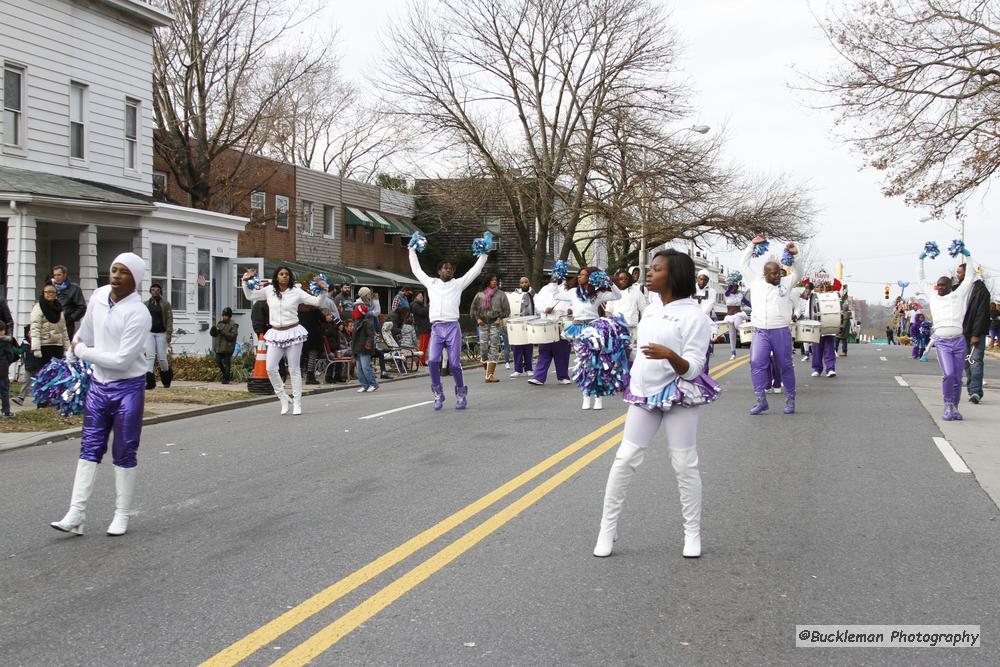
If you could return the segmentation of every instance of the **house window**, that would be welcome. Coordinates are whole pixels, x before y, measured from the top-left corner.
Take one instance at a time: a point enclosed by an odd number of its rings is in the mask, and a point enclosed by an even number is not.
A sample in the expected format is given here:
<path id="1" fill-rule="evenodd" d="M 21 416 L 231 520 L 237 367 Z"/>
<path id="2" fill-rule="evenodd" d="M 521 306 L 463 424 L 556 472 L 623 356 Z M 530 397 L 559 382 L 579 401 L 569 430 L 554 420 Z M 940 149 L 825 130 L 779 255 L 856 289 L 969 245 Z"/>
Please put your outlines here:
<path id="1" fill-rule="evenodd" d="M 71 83 L 70 88 L 70 152 L 71 158 L 85 160 L 86 150 L 86 126 L 85 122 L 86 114 L 86 86 L 78 83 Z"/>
<path id="2" fill-rule="evenodd" d="M 399 238 L 400 246 L 404 249 L 408 249 L 409 241 L 410 239 L 404 235 L 400 235 Z"/>
<path id="3" fill-rule="evenodd" d="M 275 195 L 275 213 L 276 227 L 282 229 L 288 229 L 289 198 L 287 196 Z"/>
<path id="4" fill-rule="evenodd" d="M 492 250 L 499 250 L 500 246 L 501 217 L 492 217 L 490 218 L 486 218 L 485 223 L 487 231 L 491 232 L 493 236 Z"/>
<path id="5" fill-rule="evenodd" d="M 151 246 L 151 284 L 159 284 L 165 293 L 169 293 L 166 288 L 168 287 L 169 283 L 167 272 L 168 262 L 168 245 L 153 243 Z"/>
<path id="6" fill-rule="evenodd" d="M 165 172 L 154 171 L 152 175 L 153 194 L 156 199 L 166 199 L 167 181 L 168 178 Z"/>
<path id="7" fill-rule="evenodd" d="M 314 207 L 313 202 L 303 200 L 301 203 L 302 205 L 302 210 L 301 214 L 302 216 L 303 230 L 310 234 L 314 234 L 314 217 L 313 213 Z"/>
<path id="8" fill-rule="evenodd" d="M 182 311 L 186 311 L 186 248 L 182 246 L 170 246 L 170 283 L 169 292 L 170 296 L 169 300 L 174 310 Z"/>
<path id="9" fill-rule="evenodd" d="M 125 165 L 128 170 L 137 171 L 139 162 L 138 144 L 139 124 L 139 101 L 130 98 L 126 99 L 125 112 Z"/>
<path id="10" fill-rule="evenodd" d="M 206 249 L 197 249 L 197 257 L 198 311 L 211 311 L 212 280 L 211 271 L 210 251 Z"/>
<path id="11" fill-rule="evenodd" d="M 324 206 L 323 213 L 323 236 L 330 238 L 334 238 L 334 223 L 335 225 L 334 208 L 331 206 Z"/>
<path id="12" fill-rule="evenodd" d="M 391 234 L 384 230 L 383 233 L 384 245 L 389 246 L 394 245 L 394 235 Z"/>
<path id="13" fill-rule="evenodd" d="M 24 72 L 22 68 L 12 65 L 4 64 L 3 110 L 3 124 L 5 129 L 4 144 L 20 147 L 23 143 L 23 104 L 24 92 L 23 88 Z"/>
<path id="14" fill-rule="evenodd" d="M 374 243 L 375 239 L 375 232 L 374 228 L 365 228 L 365 241 L 368 243 Z"/>
<path id="15" fill-rule="evenodd" d="M 354 241 L 357 239 L 357 227 L 352 225 L 351 226 L 347 226 L 346 231 L 346 236 L 347 240 Z"/>
<path id="16" fill-rule="evenodd" d="M 254 222 L 262 223 L 266 215 L 266 193 L 262 192 L 251 192 L 251 220 Z"/>

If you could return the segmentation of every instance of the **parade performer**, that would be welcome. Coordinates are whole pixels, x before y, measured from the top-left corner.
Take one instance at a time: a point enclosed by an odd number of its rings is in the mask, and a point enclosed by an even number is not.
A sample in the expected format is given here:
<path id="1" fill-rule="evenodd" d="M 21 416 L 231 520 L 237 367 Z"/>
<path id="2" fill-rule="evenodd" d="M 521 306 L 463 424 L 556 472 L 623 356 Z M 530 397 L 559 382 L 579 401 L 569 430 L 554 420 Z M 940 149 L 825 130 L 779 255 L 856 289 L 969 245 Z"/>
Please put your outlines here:
<path id="1" fill-rule="evenodd" d="M 912 347 L 911 357 L 915 360 L 921 360 L 926 361 L 925 354 L 929 337 L 931 326 L 926 320 L 922 312 L 918 311 L 915 318 L 909 328 L 909 335 L 911 339 Z"/>
<path id="2" fill-rule="evenodd" d="M 583 394 L 582 410 L 592 409 L 599 410 L 603 408 L 603 396 L 611 394 L 615 382 L 604 374 L 620 373 L 620 369 L 599 362 L 594 356 L 596 342 L 592 332 L 583 333 L 586 326 L 601 319 L 600 308 L 604 304 L 621 298 L 621 292 L 603 271 L 595 267 L 584 267 L 579 270 L 577 277 L 567 284 L 567 289 L 556 293 L 555 300 L 568 303 L 567 314 L 573 318 L 573 323 L 564 329 L 564 336 L 574 341 L 574 349 L 579 360 L 573 377 Z M 604 318 L 607 322 L 597 325 L 604 340 L 600 347 L 612 355 L 617 354 L 621 346 L 627 361 L 628 349 L 628 330 L 623 320 Z M 612 322 L 622 321 L 622 331 L 618 331 Z M 589 368 L 591 360 L 595 368 Z M 602 372 L 587 372 L 598 369 Z"/>
<path id="3" fill-rule="evenodd" d="M 527 382 L 534 386 L 540 386 L 544 384 L 548 375 L 550 364 L 554 363 L 557 379 L 560 384 L 570 384 L 569 364 L 571 348 L 570 341 L 560 337 L 558 341 L 539 344 L 537 358 L 533 375 Z M 557 260 L 553 266 L 549 283 L 541 288 L 535 298 L 535 309 L 542 319 L 550 321 L 558 321 L 567 315 L 569 304 L 565 300 L 556 300 L 556 295 L 565 291 L 565 279 L 568 272 L 568 263 L 564 260 Z"/>
<path id="4" fill-rule="evenodd" d="M 803 278 L 803 287 L 796 305 L 796 310 L 793 316 L 794 321 L 811 319 L 814 308 L 814 290 L 813 283 L 807 278 Z M 801 361 L 806 361 L 810 359 L 811 353 L 811 344 L 803 341 L 802 346 L 803 355 Z"/>
<path id="5" fill-rule="evenodd" d="M 825 370 L 827 377 L 836 377 L 837 339 L 837 333 L 827 335 L 821 335 L 819 343 L 815 345 L 812 351 L 812 377 L 819 377 Z M 827 281 L 820 284 L 817 292 L 824 293 L 836 292 L 840 281 L 835 280 L 832 284 Z M 812 299 L 811 308 L 809 319 L 816 320 L 820 319 L 818 299 Z"/>
<path id="6" fill-rule="evenodd" d="M 435 410 L 440 410 L 443 406 L 445 398 L 441 381 L 442 352 L 447 349 L 448 364 L 455 381 L 456 409 L 465 409 L 467 405 L 468 388 L 465 384 L 461 364 L 462 333 L 458 320 L 462 292 L 476 280 L 486 263 L 488 254 L 492 247 L 492 236 L 486 236 L 473 242 L 473 251 L 478 257 L 472 268 L 460 278 L 454 278 L 455 265 L 449 261 L 441 261 L 437 268 L 437 278 L 431 278 L 421 268 L 417 254 L 418 249 L 426 246 L 426 239 L 416 232 L 410 241 L 409 256 L 411 271 L 427 290 L 429 315 L 431 326 L 431 338 L 429 346 L 428 360 Z"/>
<path id="7" fill-rule="evenodd" d="M 622 299 L 605 303 L 605 311 L 608 316 L 618 315 L 622 316 L 629 328 L 633 349 L 636 341 L 638 323 L 645 308 L 649 304 L 649 300 L 638 284 L 634 282 L 631 276 L 627 271 L 622 270 L 615 273 L 613 277 L 614 282 L 622 294 Z"/>
<path id="8" fill-rule="evenodd" d="M 534 300 L 536 293 L 530 285 L 530 281 L 527 276 L 521 276 L 519 280 L 519 287 L 514 291 L 514 295 L 521 298 L 520 307 L 517 313 L 510 313 L 515 317 L 532 317 L 537 316 Z M 532 373 L 533 349 L 533 343 L 519 345 L 511 345 L 514 361 L 514 370 L 510 375 L 511 379 Z"/>
<path id="9" fill-rule="evenodd" d="M 93 488 L 97 468 L 107 450 L 110 434 L 114 433 L 112 452 L 115 475 L 116 511 L 106 534 L 117 536 L 125 534 L 133 504 L 137 458 L 144 410 L 147 336 L 151 326 L 151 315 L 136 290 L 142 281 L 146 268 L 143 259 L 132 253 L 124 253 L 115 258 L 110 268 L 109 284 L 95 290 L 80 326 L 74 337 L 73 354 L 79 359 L 92 364 L 92 381 L 86 396 L 86 407 L 81 437 L 81 450 L 74 481 L 69 510 L 62 520 L 49 524 L 58 530 L 83 535 L 86 505 Z"/>
<path id="10" fill-rule="evenodd" d="M 737 357 L 738 335 L 739 327 L 749 319 L 743 308 L 744 293 L 740 289 L 743 274 L 739 272 L 735 271 L 727 275 L 727 287 L 724 293 L 724 299 L 728 314 L 723 318 L 723 322 L 729 325 L 729 340 L 731 351 L 731 360 Z"/>
<path id="11" fill-rule="evenodd" d="M 971 280 L 966 279 L 953 289 L 951 276 L 943 275 L 933 283 L 925 278 L 925 258 L 929 255 L 934 259 L 940 252 L 935 243 L 929 242 L 919 256 L 918 278 L 928 302 L 933 323 L 932 338 L 942 372 L 942 390 L 944 402 L 943 420 L 948 421 L 963 420 L 958 408 L 961 397 L 961 389 L 964 366 L 966 343 L 963 333 L 963 323 L 970 294 L 976 281 L 981 278 L 977 275 Z M 965 264 L 971 264 L 970 253 L 963 245 L 961 253 L 965 255 Z"/>
<path id="12" fill-rule="evenodd" d="M 270 326 L 263 338 L 267 347 L 266 365 L 268 376 L 281 407 L 281 416 L 289 412 L 289 400 L 279 370 L 281 360 L 286 359 L 292 387 L 292 415 L 301 415 L 302 380 L 301 357 L 304 342 L 308 337 L 308 332 L 299 322 L 298 305 L 304 304 L 321 308 L 334 309 L 328 295 L 329 285 L 320 278 L 313 279 L 318 288 L 318 295 L 309 294 L 296 283 L 291 269 L 280 265 L 275 271 L 270 284 L 261 287 L 255 279 L 256 269 L 252 267 L 245 272 L 242 278 L 244 296 L 250 301 L 266 301 Z"/>
<path id="13" fill-rule="evenodd" d="M 710 321 L 694 298 L 694 264 L 689 255 L 670 249 L 655 254 L 646 279 L 647 288 L 658 297 L 646 308 L 638 328 L 638 353 L 631 367 L 630 382 L 624 399 L 629 403 L 622 442 L 617 451 L 606 485 L 601 525 L 593 555 L 604 558 L 612 553 L 619 518 L 629 484 L 636 470 L 643 461 L 646 449 L 663 424 L 672 463 L 677 479 L 684 523 L 683 557 L 694 558 L 701 556 L 701 483 L 696 445 L 699 407 L 718 398 L 719 387 L 703 370 L 711 328 Z"/>
<path id="14" fill-rule="evenodd" d="M 785 414 L 793 414 L 795 410 L 796 387 L 792 354 L 793 345 L 790 328 L 791 316 L 794 309 L 794 293 L 792 288 L 799 280 L 798 270 L 793 265 L 789 267 L 788 275 L 783 278 L 781 267 L 777 261 L 769 258 L 749 289 L 752 305 L 751 322 L 754 327 L 754 337 L 751 347 L 751 372 L 757 403 L 750 411 L 750 415 L 758 415 L 769 408 L 766 398 L 768 369 L 772 352 L 786 392 Z M 742 259 L 743 272 L 749 276 L 754 274 L 751 268 L 751 259 L 766 252 L 767 244 L 766 238 L 759 234 L 747 248 Z M 787 263 L 793 262 L 797 249 L 793 243 L 788 243 L 782 260 Z"/>
<path id="15" fill-rule="evenodd" d="M 710 320 L 714 320 L 714 308 L 717 297 L 717 290 L 709 286 L 711 276 L 705 269 L 698 271 L 696 282 L 696 289 L 693 297 L 698 303 L 706 315 Z M 710 358 L 715 349 L 711 339 L 707 351 L 705 370 L 706 374 L 709 370 L 710 362 Z"/>

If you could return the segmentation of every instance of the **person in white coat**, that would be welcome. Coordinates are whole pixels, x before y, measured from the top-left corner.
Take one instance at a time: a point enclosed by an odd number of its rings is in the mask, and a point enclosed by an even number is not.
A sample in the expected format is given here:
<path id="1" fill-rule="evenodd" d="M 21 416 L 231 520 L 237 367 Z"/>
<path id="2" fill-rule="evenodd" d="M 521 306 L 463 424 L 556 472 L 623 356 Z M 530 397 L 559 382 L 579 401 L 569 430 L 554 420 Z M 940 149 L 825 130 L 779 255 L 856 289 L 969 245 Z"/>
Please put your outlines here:
<path id="1" fill-rule="evenodd" d="M 633 281 L 631 274 L 623 270 L 617 272 L 613 277 L 614 282 L 621 292 L 621 299 L 614 301 L 610 301 L 605 304 L 605 311 L 608 316 L 621 315 L 625 320 L 629 328 L 634 348 L 638 325 L 642 313 L 649 303 L 649 301 L 639 285 Z"/>
<path id="2" fill-rule="evenodd" d="M 636 470 L 643 461 L 646 450 L 663 425 L 679 489 L 684 527 L 683 557 L 693 558 L 701 556 L 701 482 L 696 444 L 700 406 L 717 399 L 719 387 L 703 370 L 711 331 L 710 321 L 693 297 L 695 289 L 695 266 L 691 257 L 672 248 L 655 254 L 646 279 L 646 287 L 658 297 L 644 312 L 638 328 L 638 352 L 630 370 L 630 383 L 624 399 L 629 403 L 622 442 L 618 449 L 607 482 L 599 534 L 593 553 L 599 558 L 611 555 L 617 534 L 617 525 L 628 487 Z"/>
<path id="3" fill-rule="evenodd" d="M 270 326 L 264 336 L 267 352 L 266 368 L 274 391 L 280 402 L 282 416 L 289 412 L 289 396 L 285 391 L 279 368 L 282 358 L 287 359 L 292 388 L 292 415 L 301 415 L 302 379 L 300 362 L 303 345 L 308 337 L 308 331 L 299 323 L 298 306 L 304 304 L 332 310 L 333 306 L 328 296 L 328 286 L 326 282 L 316 279 L 316 284 L 321 290 L 318 297 L 308 293 L 295 283 L 293 271 L 285 266 L 279 266 L 274 273 L 271 283 L 252 290 L 249 283 L 256 275 L 256 269 L 252 267 L 243 274 L 242 283 L 245 297 L 251 301 L 267 301 Z"/>

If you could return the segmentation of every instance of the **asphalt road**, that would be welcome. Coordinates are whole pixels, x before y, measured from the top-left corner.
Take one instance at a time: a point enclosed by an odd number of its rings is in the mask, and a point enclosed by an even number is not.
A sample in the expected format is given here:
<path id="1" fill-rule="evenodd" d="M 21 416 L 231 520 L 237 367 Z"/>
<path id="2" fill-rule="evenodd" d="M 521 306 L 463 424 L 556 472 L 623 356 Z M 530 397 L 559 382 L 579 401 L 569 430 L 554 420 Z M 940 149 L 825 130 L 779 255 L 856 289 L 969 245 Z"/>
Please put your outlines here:
<path id="1" fill-rule="evenodd" d="M 122 539 L 103 535 L 114 509 L 111 465 L 100 466 L 85 537 L 71 538 L 46 526 L 66 512 L 78 441 L 0 453 L 0 559 L 0 662 L 4 665 L 175 665 L 298 662 L 326 665 L 879 664 L 999 664 L 997 607 L 1000 591 L 998 509 L 972 476 L 954 473 L 930 439 L 941 432 L 909 388 L 898 386 L 893 376 L 916 372 L 906 349 L 854 346 L 834 379 L 812 378 L 798 361 L 799 413 L 785 417 L 777 395 L 768 414 L 751 418 L 749 368 L 740 364 L 722 378 L 724 396 L 701 412 L 699 447 L 704 485 L 703 558 L 682 559 L 678 494 L 663 441 L 652 448 L 630 491 L 616 553 L 609 559 L 592 558 L 605 481 L 625 407 L 615 400 L 603 411 L 582 412 L 575 389 L 552 383 L 537 389 L 521 379 L 486 385 L 471 371 L 470 410 L 455 412 L 452 390 L 442 413 L 423 405 L 369 419 L 360 418 L 430 399 L 425 380 L 394 383 L 371 395 L 340 392 L 305 399 L 303 417 L 279 417 L 276 404 L 152 426 L 143 431 L 136 515 Z M 795 649 L 795 624 L 981 624 L 984 649 Z"/>

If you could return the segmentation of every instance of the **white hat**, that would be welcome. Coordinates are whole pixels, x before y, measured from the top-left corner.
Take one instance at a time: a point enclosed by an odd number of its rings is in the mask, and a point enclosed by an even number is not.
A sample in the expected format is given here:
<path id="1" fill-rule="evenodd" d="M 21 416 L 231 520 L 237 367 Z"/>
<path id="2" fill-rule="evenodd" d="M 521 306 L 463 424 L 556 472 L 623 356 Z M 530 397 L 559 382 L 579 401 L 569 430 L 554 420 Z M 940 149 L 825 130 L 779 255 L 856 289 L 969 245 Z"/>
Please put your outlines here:
<path id="1" fill-rule="evenodd" d="M 372 292 L 370 288 L 366 287 L 361 287 L 358 291 L 358 297 L 361 298 L 371 296 Z"/>
<path id="2" fill-rule="evenodd" d="M 711 277 L 707 270 L 703 269 L 699 270 L 697 276 L 701 277 L 702 276 L 707 277 L 705 278 L 711 279 Z"/>
<path id="3" fill-rule="evenodd" d="M 137 287 L 141 285 L 146 269 L 146 265 L 143 259 L 137 255 L 131 252 L 127 252 L 119 255 L 113 260 L 112 265 L 117 264 L 121 264 L 127 267 L 132 275 Z"/>

